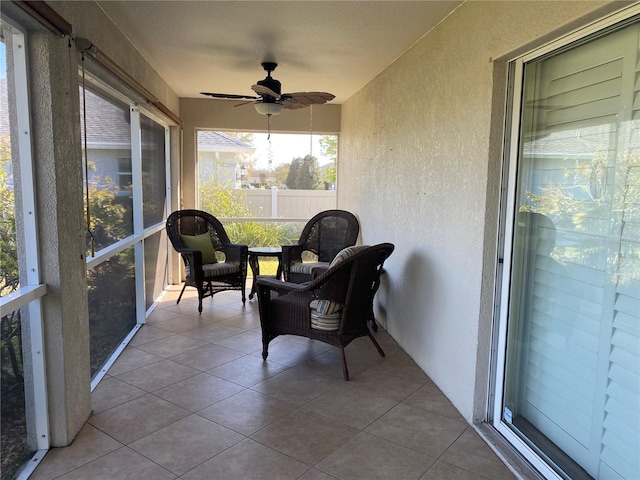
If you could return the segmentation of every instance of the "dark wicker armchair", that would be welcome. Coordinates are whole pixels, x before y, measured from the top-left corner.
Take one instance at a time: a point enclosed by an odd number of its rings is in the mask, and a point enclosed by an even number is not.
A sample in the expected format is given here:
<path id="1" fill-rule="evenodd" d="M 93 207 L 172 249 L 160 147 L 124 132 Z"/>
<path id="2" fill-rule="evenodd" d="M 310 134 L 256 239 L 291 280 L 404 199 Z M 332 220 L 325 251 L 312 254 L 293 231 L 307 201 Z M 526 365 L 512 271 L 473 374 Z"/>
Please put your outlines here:
<path id="1" fill-rule="evenodd" d="M 185 265 L 186 277 L 184 286 L 176 302 L 179 303 L 186 287 L 189 286 L 197 288 L 199 301 L 198 312 L 202 313 L 202 299 L 227 290 L 241 290 L 243 305 L 246 301 L 245 292 L 245 287 L 247 272 L 247 266 L 248 246 L 231 243 L 220 221 L 210 214 L 199 210 L 180 210 L 172 213 L 167 219 L 166 228 L 170 240 L 175 250 L 181 255 Z"/>
<path id="2" fill-rule="evenodd" d="M 313 268 L 320 266 L 326 268 L 339 251 L 349 246 L 355 245 L 359 232 L 359 223 L 357 219 L 352 213 L 342 210 L 329 210 L 318 213 L 305 225 L 297 244 L 282 247 L 282 269 L 285 281 L 301 283 L 311 280 Z M 303 262 L 303 255 L 307 252 L 317 255 L 317 262 Z"/>
<path id="3" fill-rule="evenodd" d="M 348 248 L 339 253 L 328 270 L 321 273 L 306 284 L 299 284 L 281 281 L 272 277 L 258 277 L 257 281 L 263 348 L 263 359 L 267 359 L 269 343 L 278 336 L 286 334 L 301 336 L 321 341 L 339 347 L 343 361 L 343 373 L 345 380 L 350 379 L 344 349 L 350 342 L 359 337 L 368 336 L 374 344 L 380 355 L 385 355 L 368 328 L 375 293 L 384 262 L 393 251 L 394 246 L 388 242 L 374 246 L 360 246 Z"/>

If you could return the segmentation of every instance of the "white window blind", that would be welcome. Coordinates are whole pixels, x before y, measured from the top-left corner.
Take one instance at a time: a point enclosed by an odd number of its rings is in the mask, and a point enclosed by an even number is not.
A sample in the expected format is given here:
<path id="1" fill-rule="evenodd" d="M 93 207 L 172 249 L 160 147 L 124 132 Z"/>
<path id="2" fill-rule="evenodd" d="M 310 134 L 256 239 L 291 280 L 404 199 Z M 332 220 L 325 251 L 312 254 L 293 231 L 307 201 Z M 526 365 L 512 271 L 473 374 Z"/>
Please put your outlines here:
<path id="1" fill-rule="evenodd" d="M 639 29 L 638 23 L 524 65 L 523 111 L 516 193 L 516 222 L 512 268 L 504 404 L 516 431 L 563 468 L 568 465 L 563 453 L 594 478 L 640 479 L 640 253 L 640 106 Z"/>

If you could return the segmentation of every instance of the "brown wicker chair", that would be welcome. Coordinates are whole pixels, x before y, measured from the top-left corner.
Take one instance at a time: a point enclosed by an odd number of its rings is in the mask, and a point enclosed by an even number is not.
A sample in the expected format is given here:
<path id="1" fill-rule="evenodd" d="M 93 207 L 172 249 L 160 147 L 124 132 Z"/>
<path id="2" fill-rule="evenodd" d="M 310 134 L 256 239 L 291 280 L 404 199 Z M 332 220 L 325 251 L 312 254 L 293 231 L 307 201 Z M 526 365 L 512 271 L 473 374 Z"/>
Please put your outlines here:
<path id="1" fill-rule="evenodd" d="M 179 304 L 186 286 L 195 287 L 198 291 L 199 304 L 198 311 L 202 313 L 202 299 L 227 290 L 241 290 L 243 305 L 246 301 L 245 288 L 247 272 L 248 245 L 231 244 L 226 231 L 220 221 L 210 214 L 199 210 L 180 210 L 172 213 L 167 219 L 166 228 L 170 240 L 175 250 L 181 255 L 185 265 L 186 277 L 184 286 L 177 300 Z M 211 245 L 208 245 L 207 237 L 202 234 L 208 234 Z M 224 261 L 219 261 L 219 257 L 224 257 Z M 184 245 L 189 242 L 190 246 Z"/>
<path id="2" fill-rule="evenodd" d="M 313 268 L 320 266 L 327 267 L 339 251 L 349 246 L 355 245 L 359 232 L 359 223 L 357 219 L 352 213 L 342 210 L 328 210 L 319 213 L 309 220 L 305 226 L 297 243 L 293 245 L 282 246 L 282 269 L 285 282 L 301 283 L 311 280 Z M 318 257 L 315 262 L 303 262 L 303 257 L 306 252 L 314 254 Z"/>
<path id="3" fill-rule="evenodd" d="M 258 277 L 257 283 L 263 346 L 263 359 L 267 359 L 269 342 L 281 335 L 287 334 L 301 336 L 321 341 L 339 347 L 343 361 L 343 373 L 345 380 L 350 379 L 344 349 L 352 340 L 367 335 L 374 344 L 380 355 L 384 357 L 384 353 L 369 330 L 368 325 L 373 305 L 373 300 L 384 262 L 393 251 L 394 246 L 388 242 L 374 246 L 351 247 L 340 252 L 329 269 L 321 273 L 306 284 L 299 284 L 281 281 L 272 277 Z"/>

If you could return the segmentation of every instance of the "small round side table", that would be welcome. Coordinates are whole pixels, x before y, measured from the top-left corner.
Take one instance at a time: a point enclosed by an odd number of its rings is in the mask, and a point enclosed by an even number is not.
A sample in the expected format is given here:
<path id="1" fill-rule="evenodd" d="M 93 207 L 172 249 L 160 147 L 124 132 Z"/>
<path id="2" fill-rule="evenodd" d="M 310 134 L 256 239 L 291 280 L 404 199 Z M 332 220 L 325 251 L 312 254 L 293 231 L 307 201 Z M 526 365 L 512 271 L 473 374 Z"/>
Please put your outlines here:
<path id="1" fill-rule="evenodd" d="M 282 247 L 252 247 L 248 249 L 248 262 L 251 268 L 253 276 L 253 279 L 251 291 L 248 298 L 251 300 L 257 291 L 256 286 L 256 277 L 260 274 L 259 269 L 259 257 L 276 257 L 278 260 L 278 265 L 276 274 L 276 278 L 281 278 L 282 270 L 281 264 L 282 254 Z"/>

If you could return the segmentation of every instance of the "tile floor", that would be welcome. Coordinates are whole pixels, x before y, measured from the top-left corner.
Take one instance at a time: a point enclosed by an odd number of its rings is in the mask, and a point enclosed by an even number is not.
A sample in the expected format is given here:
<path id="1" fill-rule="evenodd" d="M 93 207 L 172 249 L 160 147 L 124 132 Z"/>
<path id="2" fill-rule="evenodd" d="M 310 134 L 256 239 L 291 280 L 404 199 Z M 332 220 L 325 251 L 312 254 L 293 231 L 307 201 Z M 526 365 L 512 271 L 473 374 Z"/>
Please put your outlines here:
<path id="1" fill-rule="evenodd" d="M 179 306 L 175 303 L 179 290 L 176 286 L 165 297 L 93 393 L 93 414 L 70 447 L 51 449 L 31 479 L 121 479 L 248 480 L 253 479 L 348 480 L 353 479 L 478 480 L 515 478 L 458 413 L 441 392 L 382 328 L 375 334 L 387 357 L 381 359 L 367 337 L 354 342 L 346 349 L 351 381 L 343 381 L 340 355 L 336 348 L 300 337 L 283 336 L 271 342 L 268 362 L 262 362 L 257 298 L 242 307 L 238 292 L 226 292 L 204 300 L 203 314 L 198 316 L 195 289 L 188 289 Z"/>

